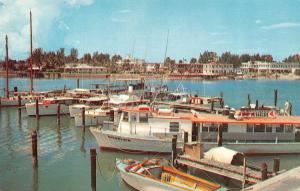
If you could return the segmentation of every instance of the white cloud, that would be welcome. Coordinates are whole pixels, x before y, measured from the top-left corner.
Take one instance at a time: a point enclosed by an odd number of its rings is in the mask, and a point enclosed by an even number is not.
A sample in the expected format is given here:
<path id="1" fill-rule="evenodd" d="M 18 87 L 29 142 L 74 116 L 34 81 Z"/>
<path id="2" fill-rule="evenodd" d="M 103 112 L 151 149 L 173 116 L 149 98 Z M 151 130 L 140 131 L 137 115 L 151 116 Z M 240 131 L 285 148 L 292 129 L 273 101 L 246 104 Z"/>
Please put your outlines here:
<path id="1" fill-rule="evenodd" d="M 38 48 L 39 44 L 38 39 L 45 37 L 55 22 L 58 22 L 58 27 L 61 27 L 67 30 L 69 29 L 68 25 L 62 21 L 60 17 L 65 10 L 74 6 L 89 5 L 94 2 L 91 0 L 64 0 L 66 1 L 58 0 L 8 0 L 4 1 L 2 0 L 3 5 L 0 8 L 0 42 L 4 42 L 5 33 L 7 34 L 9 39 L 10 55 L 15 56 L 20 55 L 24 55 L 28 54 L 29 48 L 29 11 L 32 10 L 33 24 L 33 46 Z M 3 58 L 3 53 L 0 54 Z"/>
<path id="2" fill-rule="evenodd" d="M 263 26 L 260 28 L 266 30 L 278 29 L 287 28 L 300 27 L 300 23 L 296 22 L 283 22 L 281 23 L 271 25 Z"/>
<path id="3" fill-rule="evenodd" d="M 62 30 L 69 30 L 70 28 L 62 19 L 59 23 L 58 27 Z"/>
<path id="4" fill-rule="evenodd" d="M 260 24 L 262 21 L 259 19 L 255 20 L 256 25 L 257 24 Z"/>
<path id="5" fill-rule="evenodd" d="M 231 44 L 231 42 L 227 40 L 216 40 L 218 41 L 214 41 L 210 44 L 216 45 L 229 44 Z"/>
<path id="6" fill-rule="evenodd" d="M 225 32 L 212 32 L 208 34 L 211 36 L 221 36 L 226 35 L 229 33 Z"/>
<path id="7" fill-rule="evenodd" d="M 122 23 L 128 22 L 128 20 L 121 18 L 116 18 L 115 17 L 111 18 L 112 23 L 113 22 L 117 22 Z"/>

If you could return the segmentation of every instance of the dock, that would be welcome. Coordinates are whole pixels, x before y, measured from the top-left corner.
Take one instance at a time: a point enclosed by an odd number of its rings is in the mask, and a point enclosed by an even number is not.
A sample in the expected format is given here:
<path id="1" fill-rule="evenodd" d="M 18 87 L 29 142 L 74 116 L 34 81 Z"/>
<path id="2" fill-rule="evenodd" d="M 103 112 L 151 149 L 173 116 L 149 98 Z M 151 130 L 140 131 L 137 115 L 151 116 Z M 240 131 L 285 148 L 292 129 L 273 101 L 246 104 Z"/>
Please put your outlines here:
<path id="1" fill-rule="evenodd" d="M 243 174 L 244 170 L 243 166 L 237 166 L 219 162 L 206 159 L 202 158 L 203 159 L 192 159 L 190 156 L 186 155 L 180 155 L 182 156 L 177 156 L 175 163 L 186 166 L 196 169 L 212 173 L 240 181 L 241 182 L 245 181 L 250 184 L 255 184 L 262 181 L 261 174 L 261 172 L 250 167 L 246 167 L 246 173 L 244 178 Z M 268 172 L 268 176 L 272 176 L 272 174 Z"/>

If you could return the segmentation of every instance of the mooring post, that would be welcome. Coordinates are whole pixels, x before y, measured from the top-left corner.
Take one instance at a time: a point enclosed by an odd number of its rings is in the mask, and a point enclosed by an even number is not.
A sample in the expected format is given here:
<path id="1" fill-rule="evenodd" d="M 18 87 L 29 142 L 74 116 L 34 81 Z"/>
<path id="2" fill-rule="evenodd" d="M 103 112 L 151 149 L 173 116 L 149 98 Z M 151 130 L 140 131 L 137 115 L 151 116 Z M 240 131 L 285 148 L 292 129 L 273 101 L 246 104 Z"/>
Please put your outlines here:
<path id="1" fill-rule="evenodd" d="M 19 116 L 21 116 L 21 96 L 19 94 L 17 98 L 18 98 L 18 108 Z"/>
<path id="2" fill-rule="evenodd" d="M 33 168 L 36 168 L 38 165 L 38 160 L 37 145 L 37 134 L 36 130 L 34 130 L 31 135 L 32 143 L 32 162 Z"/>
<path id="3" fill-rule="evenodd" d="M 273 173 L 277 173 L 279 171 L 280 167 L 280 159 L 278 158 L 274 158 L 273 161 L 274 161 L 273 168 Z"/>
<path id="4" fill-rule="evenodd" d="M 91 189 L 92 191 L 96 191 L 96 155 L 97 157 L 96 149 L 94 148 L 90 148 L 90 161 L 91 167 L 90 165 L 91 169 Z"/>
<path id="5" fill-rule="evenodd" d="M 79 81 L 79 78 L 77 78 L 77 88 L 79 88 L 79 83 L 80 85 Z"/>
<path id="6" fill-rule="evenodd" d="M 82 111 L 81 109 L 82 113 L 81 114 L 82 116 L 82 129 L 84 133 L 85 131 L 85 107 L 82 107 Z"/>
<path id="7" fill-rule="evenodd" d="M 246 157 L 244 154 L 243 163 L 243 179 L 242 188 L 245 188 L 246 184 Z"/>
<path id="8" fill-rule="evenodd" d="M 218 147 L 221 147 L 222 145 L 223 139 L 222 141 L 223 137 L 223 126 L 224 125 L 220 124 L 218 126 L 218 134 L 217 141 Z"/>
<path id="9" fill-rule="evenodd" d="M 266 180 L 268 178 L 267 174 L 267 170 L 268 168 L 266 163 L 262 163 L 261 168 L 261 180 Z"/>
<path id="10" fill-rule="evenodd" d="M 274 89 L 274 105 L 276 108 L 277 104 L 278 94 L 278 90 L 276 89 Z"/>
<path id="11" fill-rule="evenodd" d="M 202 159 L 204 156 L 204 151 L 203 144 L 201 141 L 199 144 L 198 142 L 199 148 L 199 159 Z"/>
<path id="12" fill-rule="evenodd" d="M 61 108 L 60 110 L 61 107 L 60 102 L 57 106 L 57 124 L 60 124 L 60 120 Z"/>
<path id="13" fill-rule="evenodd" d="M 177 156 L 177 135 L 173 135 L 172 140 L 172 163 L 173 167 L 175 164 L 175 160 Z"/>
<path id="14" fill-rule="evenodd" d="M 39 119 L 40 118 L 39 113 L 39 102 L 38 98 L 36 98 L 35 103 L 36 117 L 36 119 Z"/>

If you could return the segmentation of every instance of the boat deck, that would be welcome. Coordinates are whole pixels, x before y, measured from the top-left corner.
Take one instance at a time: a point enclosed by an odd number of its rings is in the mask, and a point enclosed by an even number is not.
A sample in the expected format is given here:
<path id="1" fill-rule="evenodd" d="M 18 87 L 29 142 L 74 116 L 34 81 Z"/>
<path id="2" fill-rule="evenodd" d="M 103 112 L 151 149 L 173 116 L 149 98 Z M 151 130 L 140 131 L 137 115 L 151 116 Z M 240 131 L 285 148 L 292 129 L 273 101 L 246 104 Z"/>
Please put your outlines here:
<path id="1" fill-rule="evenodd" d="M 182 156 L 178 156 L 175 162 L 180 165 L 186 165 L 186 166 L 201 170 L 219 175 L 233 179 L 243 182 L 244 181 L 243 172 L 244 171 L 243 166 L 237 166 L 219 162 L 206 159 L 191 159 L 191 157 L 187 155 L 180 155 Z M 261 181 L 261 173 L 259 170 L 255 170 L 252 168 L 247 167 L 246 170 L 246 174 L 245 178 L 246 182 L 253 184 L 257 183 Z M 273 176 L 273 174 L 269 173 L 268 172 L 268 176 Z"/>

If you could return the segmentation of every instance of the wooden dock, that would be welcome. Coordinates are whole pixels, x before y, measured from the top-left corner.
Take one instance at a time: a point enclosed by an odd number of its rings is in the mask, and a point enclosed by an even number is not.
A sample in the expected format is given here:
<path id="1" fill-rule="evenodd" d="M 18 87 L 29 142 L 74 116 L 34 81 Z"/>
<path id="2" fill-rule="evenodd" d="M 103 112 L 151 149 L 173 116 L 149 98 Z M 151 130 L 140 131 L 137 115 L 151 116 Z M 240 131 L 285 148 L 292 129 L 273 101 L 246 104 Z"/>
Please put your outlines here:
<path id="1" fill-rule="evenodd" d="M 240 181 L 242 182 L 245 181 L 249 184 L 255 184 L 261 181 L 262 181 L 262 177 L 261 172 L 257 169 L 246 167 L 246 174 L 244 178 L 243 174 L 244 170 L 243 166 L 237 166 L 223 163 L 206 159 L 202 158 L 203 159 L 192 159 L 190 156 L 186 155 L 180 155 L 182 156 L 177 156 L 175 163 L 176 163 L 183 166 L 193 167 L 192 168 L 212 173 Z M 273 176 L 273 174 L 272 173 L 268 173 L 268 177 Z"/>

